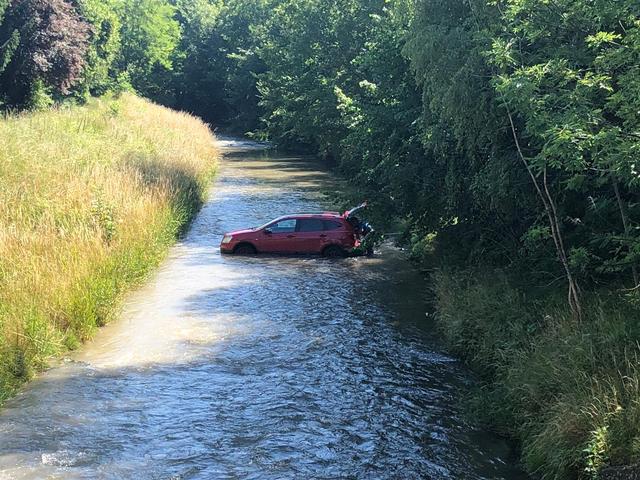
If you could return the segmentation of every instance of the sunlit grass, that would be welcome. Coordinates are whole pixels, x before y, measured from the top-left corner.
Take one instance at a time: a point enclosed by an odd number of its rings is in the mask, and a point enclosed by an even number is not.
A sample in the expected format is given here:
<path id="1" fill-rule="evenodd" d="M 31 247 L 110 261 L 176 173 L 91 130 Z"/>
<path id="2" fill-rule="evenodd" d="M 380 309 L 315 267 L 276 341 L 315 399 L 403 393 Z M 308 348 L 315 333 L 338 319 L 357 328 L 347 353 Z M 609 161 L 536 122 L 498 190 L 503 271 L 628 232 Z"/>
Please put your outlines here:
<path id="1" fill-rule="evenodd" d="M 44 366 L 49 357 L 76 347 L 112 318 L 123 292 L 141 280 L 149 270 L 161 260 L 168 247 L 188 222 L 202 201 L 218 155 L 209 128 L 195 118 L 160 107 L 130 95 L 119 98 L 96 100 L 84 107 L 7 117 L 0 121 L 0 401 L 10 395 L 18 385 Z"/>

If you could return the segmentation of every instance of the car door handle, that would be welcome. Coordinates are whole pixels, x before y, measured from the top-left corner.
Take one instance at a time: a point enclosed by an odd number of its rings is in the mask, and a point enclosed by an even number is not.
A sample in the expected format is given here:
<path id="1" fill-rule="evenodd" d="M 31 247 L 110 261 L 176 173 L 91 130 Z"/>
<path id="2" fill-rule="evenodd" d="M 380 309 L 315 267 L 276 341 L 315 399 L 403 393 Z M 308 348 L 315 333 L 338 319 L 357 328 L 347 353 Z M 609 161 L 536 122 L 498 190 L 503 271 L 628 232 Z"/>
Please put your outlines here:
<path id="1" fill-rule="evenodd" d="M 287 238 L 295 238 L 295 235 L 287 235 Z"/>
<path id="2" fill-rule="evenodd" d="M 327 235 L 326 234 L 322 234 L 321 233 L 320 238 L 327 238 Z"/>

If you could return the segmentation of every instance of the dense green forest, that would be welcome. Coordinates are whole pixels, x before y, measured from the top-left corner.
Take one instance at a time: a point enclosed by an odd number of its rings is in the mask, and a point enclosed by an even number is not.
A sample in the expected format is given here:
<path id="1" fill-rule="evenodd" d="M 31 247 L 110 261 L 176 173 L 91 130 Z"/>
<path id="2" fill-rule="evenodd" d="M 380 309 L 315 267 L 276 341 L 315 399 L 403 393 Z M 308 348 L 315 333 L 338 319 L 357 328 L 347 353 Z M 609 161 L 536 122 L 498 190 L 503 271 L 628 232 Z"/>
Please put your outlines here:
<path id="1" fill-rule="evenodd" d="M 525 467 L 543 478 L 595 478 L 608 467 L 640 462 L 640 374 L 638 367 L 640 332 L 640 35 L 640 2 L 633 0 L 0 0 L 0 106 L 6 110 L 42 108 L 61 102 L 79 102 L 110 91 L 133 90 L 160 103 L 198 115 L 215 126 L 321 155 L 371 201 L 373 219 L 395 219 L 414 258 L 432 273 L 439 324 L 450 343 L 481 375 L 485 383 L 470 402 L 490 426 L 520 441 Z"/>

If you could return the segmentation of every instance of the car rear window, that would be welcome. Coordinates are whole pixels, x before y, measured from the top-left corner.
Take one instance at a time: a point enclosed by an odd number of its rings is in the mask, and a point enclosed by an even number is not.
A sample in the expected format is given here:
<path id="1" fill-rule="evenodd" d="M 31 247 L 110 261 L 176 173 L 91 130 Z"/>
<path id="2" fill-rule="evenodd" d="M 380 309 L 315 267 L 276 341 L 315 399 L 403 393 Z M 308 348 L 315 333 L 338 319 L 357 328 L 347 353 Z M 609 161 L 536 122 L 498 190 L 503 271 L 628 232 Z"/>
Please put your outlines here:
<path id="1" fill-rule="evenodd" d="M 315 219 L 312 218 L 308 219 L 302 219 L 298 220 L 298 232 L 318 232 L 324 230 L 324 222 L 320 219 Z"/>
<path id="2" fill-rule="evenodd" d="M 337 221 L 325 220 L 324 223 L 324 230 L 329 231 L 342 229 L 342 225 L 341 223 Z"/>

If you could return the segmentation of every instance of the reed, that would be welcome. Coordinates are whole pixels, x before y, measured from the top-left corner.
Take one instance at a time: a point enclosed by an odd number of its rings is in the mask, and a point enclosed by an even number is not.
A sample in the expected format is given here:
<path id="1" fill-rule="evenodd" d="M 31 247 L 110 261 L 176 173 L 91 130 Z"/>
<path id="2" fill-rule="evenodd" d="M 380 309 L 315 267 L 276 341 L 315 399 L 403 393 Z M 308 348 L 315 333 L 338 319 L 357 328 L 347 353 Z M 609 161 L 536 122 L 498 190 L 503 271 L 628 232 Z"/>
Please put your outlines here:
<path id="1" fill-rule="evenodd" d="M 202 203 L 219 156 L 208 127 L 193 117 L 158 106 L 129 94 L 120 97 L 93 100 L 89 105 L 6 117 L 0 121 L 0 402 L 12 394 L 19 385 L 45 366 L 50 357 L 77 347 L 114 316 L 123 294 L 142 280 L 161 259 Z"/>

